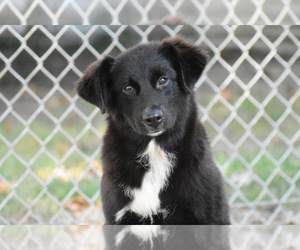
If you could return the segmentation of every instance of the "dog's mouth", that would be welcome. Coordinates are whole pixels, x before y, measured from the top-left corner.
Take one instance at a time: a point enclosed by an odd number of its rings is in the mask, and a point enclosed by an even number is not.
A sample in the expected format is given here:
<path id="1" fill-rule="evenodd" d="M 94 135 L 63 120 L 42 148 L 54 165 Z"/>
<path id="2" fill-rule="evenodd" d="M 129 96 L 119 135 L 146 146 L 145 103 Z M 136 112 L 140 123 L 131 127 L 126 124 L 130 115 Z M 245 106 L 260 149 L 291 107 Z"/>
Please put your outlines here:
<path id="1" fill-rule="evenodd" d="M 151 137 L 156 137 L 162 134 L 167 130 L 161 126 L 160 127 L 155 129 L 153 128 L 151 128 L 145 127 L 143 123 L 138 124 L 138 125 L 132 122 L 133 121 L 127 118 L 127 120 L 133 130 L 134 131 L 138 134 Z"/>
<path id="2" fill-rule="evenodd" d="M 151 133 L 146 134 L 151 137 L 156 137 L 164 133 L 166 131 L 164 130 L 160 131 Z"/>

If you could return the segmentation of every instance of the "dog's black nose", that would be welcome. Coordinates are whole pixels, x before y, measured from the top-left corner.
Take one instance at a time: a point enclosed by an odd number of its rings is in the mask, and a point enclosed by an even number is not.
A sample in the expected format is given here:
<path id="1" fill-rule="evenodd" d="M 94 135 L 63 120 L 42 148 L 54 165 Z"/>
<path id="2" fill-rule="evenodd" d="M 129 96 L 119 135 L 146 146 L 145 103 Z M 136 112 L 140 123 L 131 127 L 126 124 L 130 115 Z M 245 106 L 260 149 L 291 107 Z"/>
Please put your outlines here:
<path id="1" fill-rule="evenodd" d="M 146 125 L 150 126 L 154 128 L 158 127 L 158 126 L 162 121 L 163 117 L 163 113 L 162 110 L 158 109 L 156 109 L 148 112 L 144 112 L 143 117 L 143 119 Z"/>

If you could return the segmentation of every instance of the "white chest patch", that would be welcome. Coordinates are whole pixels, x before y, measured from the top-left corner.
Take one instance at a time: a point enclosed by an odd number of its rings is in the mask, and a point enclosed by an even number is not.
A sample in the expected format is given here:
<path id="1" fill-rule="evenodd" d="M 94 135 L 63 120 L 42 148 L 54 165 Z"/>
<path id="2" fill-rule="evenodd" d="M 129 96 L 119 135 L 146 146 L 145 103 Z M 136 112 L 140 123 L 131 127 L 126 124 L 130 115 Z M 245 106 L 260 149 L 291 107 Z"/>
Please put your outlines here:
<path id="1" fill-rule="evenodd" d="M 143 178 L 141 187 L 132 189 L 128 188 L 124 189 L 125 195 L 129 196 L 133 199 L 129 204 L 118 212 L 115 216 L 116 223 L 124 216 L 127 211 L 131 211 L 145 218 L 149 217 L 152 218 L 152 215 L 158 213 L 160 209 L 160 203 L 159 194 L 168 184 L 168 179 L 172 171 L 176 158 L 173 153 L 169 153 L 163 150 L 160 146 L 156 144 L 154 140 L 151 140 L 146 149 L 144 153 L 139 156 L 141 162 L 149 161 L 149 170 L 145 174 Z"/>

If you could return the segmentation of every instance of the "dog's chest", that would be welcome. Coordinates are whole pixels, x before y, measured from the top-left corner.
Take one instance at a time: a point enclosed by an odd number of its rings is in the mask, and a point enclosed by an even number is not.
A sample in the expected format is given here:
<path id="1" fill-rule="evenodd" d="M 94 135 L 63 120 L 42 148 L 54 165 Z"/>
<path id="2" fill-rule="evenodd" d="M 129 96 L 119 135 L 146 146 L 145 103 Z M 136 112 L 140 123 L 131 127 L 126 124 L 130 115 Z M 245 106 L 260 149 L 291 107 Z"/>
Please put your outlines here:
<path id="1" fill-rule="evenodd" d="M 168 179 L 172 171 L 176 159 L 174 154 L 164 151 L 160 146 L 156 144 L 154 140 L 151 140 L 146 149 L 139 157 L 139 162 L 147 162 L 149 165 L 149 170 L 145 174 L 142 181 L 141 187 L 137 188 L 131 189 L 127 187 L 124 191 L 124 194 L 132 199 L 130 203 L 122 209 L 116 214 L 116 222 L 120 221 L 125 214 L 129 211 L 133 212 L 144 218 L 153 218 L 151 216 L 163 211 L 161 211 L 159 195 L 162 190 L 167 187 L 168 183 Z"/>

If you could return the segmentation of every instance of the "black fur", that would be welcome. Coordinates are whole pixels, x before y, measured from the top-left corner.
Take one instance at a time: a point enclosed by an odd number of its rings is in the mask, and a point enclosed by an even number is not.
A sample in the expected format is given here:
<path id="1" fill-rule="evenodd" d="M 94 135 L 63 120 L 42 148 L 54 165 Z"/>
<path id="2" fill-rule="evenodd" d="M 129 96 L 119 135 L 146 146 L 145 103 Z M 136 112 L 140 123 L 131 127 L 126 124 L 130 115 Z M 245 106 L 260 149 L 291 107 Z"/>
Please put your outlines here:
<path id="1" fill-rule="evenodd" d="M 105 250 L 132 250 L 137 249 L 144 250 L 148 249 L 159 250 L 180 250 L 184 249 L 191 250 L 230 250 L 229 231 L 229 226 L 223 226 L 213 225 L 207 226 L 171 226 L 167 225 L 161 226 L 156 230 L 156 234 L 152 234 L 146 231 L 143 232 L 148 236 L 148 239 L 141 238 L 134 234 L 134 232 L 130 232 L 130 226 L 117 226 L 105 225 L 102 227 L 105 241 Z M 118 236 L 123 231 L 125 231 L 123 239 L 117 244 L 116 244 Z M 151 227 L 138 226 L 134 229 L 151 229 Z"/>
<path id="2" fill-rule="evenodd" d="M 193 90 L 194 85 L 202 73 L 206 63 L 206 58 L 199 48 L 185 43 L 179 38 L 174 39 L 167 39 L 160 43 L 153 43 L 137 46 L 127 51 L 117 58 L 107 57 L 103 60 L 93 63 L 87 70 L 85 74 L 77 83 L 77 90 L 79 95 L 86 100 L 99 107 L 103 113 L 108 112 L 108 126 L 104 141 L 102 152 L 103 174 L 101 185 L 101 192 L 105 216 L 107 224 L 115 224 L 115 214 L 130 202 L 130 198 L 124 195 L 124 187 L 137 188 L 141 186 L 144 175 L 149 167 L 146 162 L 142 163 L 136 157 L 146 149 L 147 145 L 153 138 L 149 134 L 164 131 L 161 135 L 154 137 L 157 144 L 165 151 L 176 154 L 176 164 L 169 180 L 169 184 L 160 194 L 161 208 L 169 210 L 168 216 L 159 213 L 153 217 L 153 224 L 230 224 L 228 208 L 222 177 L 214 162 L 205 131 L 197 116 L 197 110 Z M 163 121 L 158 125 L 154 127 L 146 125 L 142 117 L 144 113 L 158 109 L 163 112 Z M 128 211 L 118 224 L 151 224 L 150 219 L 143 219 L 138 215 Z M 169 80 L 166 86 L 158 85 L 158 78 L 165 75 Z M 133 86 L 133 92 L 125 93 L 123 88 L 128 85 Z"/>

